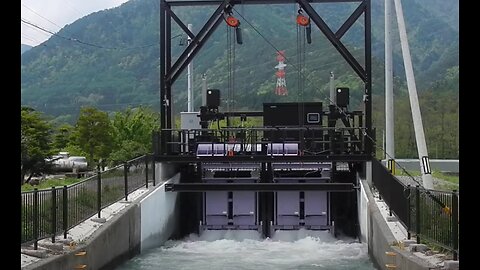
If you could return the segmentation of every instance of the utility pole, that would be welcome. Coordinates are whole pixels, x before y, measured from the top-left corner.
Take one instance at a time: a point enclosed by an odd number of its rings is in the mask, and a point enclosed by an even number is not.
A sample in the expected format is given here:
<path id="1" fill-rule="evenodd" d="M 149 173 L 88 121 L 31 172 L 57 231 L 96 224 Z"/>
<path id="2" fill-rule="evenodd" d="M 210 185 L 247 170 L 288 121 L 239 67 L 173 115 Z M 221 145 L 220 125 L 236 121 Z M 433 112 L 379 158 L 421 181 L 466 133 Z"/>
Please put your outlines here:
<path id="1" fill-rule="evenodd" d="M 415 81 L 408 42 L 404 19 L 402 7 L 400 0 L 394 0 L 398 26 L 399 31 L 403 57 L 408 89 L 413 121 L 418 152 L 423 183 L 424 188 L 429 189 L 433 189 L 433 182 L 426 144 L 421 115 L 418 98 Z"/>
<path id="2" fill-rule="evenodd" d="M 385 93 L 385 126 L 386 130 L 385 145 L 385 155 L 387 160 L 387 164 L 395 167 L 395 163 L 393 161 L 395 158 L 394 127 L 394 123 L 393 80 L 393 62 L 392 33 L 392 0 L 385 0 Z M 396 171 L 393 167 L 388 169 L 392 171 Z"/>
<path id="3" fill-rule="evenodd" d="M 207 106 L 206 102 L 207 88 L 207 77 L 205 72 L 202 76 L 202 105 L 200 106 Z"/>
<path id="4" fill-rule="evenodd" d="M 193 103 L 194 99 L 193 92 L 193 60 L 188 64 L 187 69 L 187 79 L 188 83 L 187 90 L 187 111 L 189 112 L 193 112 Z M 188 36 L 187 42 L 187 46 L 190 45 L 190 44 L 192 40 L 190 36 Z M 188 30 L 192 31 L 192 24 L 188 24 L 187 26 Z"/>
<path id="5" fill-rule="evenodd" d="M 336 96 L 334 80 L 334 73 L 332 70 L 330 73 L 330 105 L 335 105 L 336 103 Z"/>

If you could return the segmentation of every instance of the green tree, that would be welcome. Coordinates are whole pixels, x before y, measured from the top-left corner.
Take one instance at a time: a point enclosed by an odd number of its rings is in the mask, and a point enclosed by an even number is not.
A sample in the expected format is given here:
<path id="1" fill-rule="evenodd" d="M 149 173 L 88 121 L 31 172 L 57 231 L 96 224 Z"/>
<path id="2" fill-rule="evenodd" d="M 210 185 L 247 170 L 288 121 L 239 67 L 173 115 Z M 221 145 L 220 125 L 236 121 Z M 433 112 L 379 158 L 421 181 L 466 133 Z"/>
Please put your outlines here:
<path id="1" fill-rule="evenodd" d="M 112 128 L 107 113 L 92 107 L 83 107 L 80 112 L 76 127 L 76 131 L 78 134 L 78 145 L 88 156 L 90 162 L 97 162 L 101 159 L 106 159 L 110 153 L 113 144 L 112 137 Z"/>
<path id="2" fill-rule="evenodd" d="M 53 148 L 56 152 L 61 151 L 65 151 L 67 146 L 70 141 L 70 137 L 72 133 L 74 128 L 71 125 L 67 124 L 63 124 L 57 128 L 53 136 Z"/>
<path id="3" fill-rule="evenodd" d="M 28 183 L 35 174 L 38 174 L 48 172 L 51 166 L 45 159 L 51 156 L 51 136 L 52 130 L 50 125 L 46 120 L 42 119 L 42 115 L 38 112 L 28 107 L 22 107 L 21 110 L 21 184 Z M 25 179 L 26 174 L 30 174 L 26 180 Z"/>
<path id="4" fill-rule="evenodd" d="M 114 139 L 115 144 L 113 148 L 114 149 L 110 155 L 109 160 L 112 165 L 148 153 L 152 151 L 152 131 L 159 129 L 159 114 L 146 107 L 140 107 L 138 108 L 129 108 L 124 111 L 116 112 L 112 120 Z"/>

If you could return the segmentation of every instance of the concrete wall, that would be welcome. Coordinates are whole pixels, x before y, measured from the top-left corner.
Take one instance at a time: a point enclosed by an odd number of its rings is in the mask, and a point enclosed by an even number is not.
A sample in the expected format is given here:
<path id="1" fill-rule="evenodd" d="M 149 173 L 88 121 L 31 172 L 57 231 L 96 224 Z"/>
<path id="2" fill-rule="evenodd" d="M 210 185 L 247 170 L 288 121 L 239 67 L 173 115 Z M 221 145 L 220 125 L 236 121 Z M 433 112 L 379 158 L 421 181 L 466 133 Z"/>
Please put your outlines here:
<path id="1" fill-rule="evenodd" d="M 141 209 L 141 251 L 154 247 L 159 246 L 165 242 L 171 236 L 175 229 L 178 218 L 176 215 L 178 213 L 177 208 L 177 192 L 165 192 L 164 183 L 162 186 L 146 196 L 140 201 Z M 178 173 L 166 183 L 173 181 L 178 182 L 181 173 Z"/>
<path id="2" fill-rule="evenodd" d="M 363 242 L 368 244 L 368 234 L 369 230 L 368 223 L 368 203 L 369 201 L 366 193 L 364 189 L 366 188 L 364 186 L 361 180 L 357 177 L 359 183 L 361 188 L 357 190 L 357 198 L 358 214 L 358 218 L 360 225 L 360 240 Z"/>
<path id="3" fill-rule="evenodd" d="M 122 213 L 117 215 L 108 221 L 108 225 L 101 226 L 86 242 L 78 245 L 76 249 L 67 253 L 62 256 L 57 256 L 48 258 L 27 266 L 23 269 L 49 270 L 54 269 L 71 269 L 80 264 L 86 264 L 88 269 L 113 269 L 113 266 L 134 256 L 140 252 L 140 206 L 137 204 L 133 204 L 122 210 Z M 86 251 L 86 256 L 74 256 L 78 251 Z"/>
<path id="4" fill-rule="evenodd" d="M 368 216 L 368 249 L 371 258 L 380 269 L 388 270 L 385 265 L 395 263 L 397 267 L 396 269 L 403 270 L 426 270 L 433 269 L 435 266 L 423 260 L 406 250 L 402 250 L 396 246 L 392 246 L 397 242 L 375 202 L 369 186 L 366 180 L 361 180 L 362 189 L 364 190 L 368 200 L 367 214 Z M 385 251 L 395 252 L 397 254 L 394 259 L 386 256 Z"/>

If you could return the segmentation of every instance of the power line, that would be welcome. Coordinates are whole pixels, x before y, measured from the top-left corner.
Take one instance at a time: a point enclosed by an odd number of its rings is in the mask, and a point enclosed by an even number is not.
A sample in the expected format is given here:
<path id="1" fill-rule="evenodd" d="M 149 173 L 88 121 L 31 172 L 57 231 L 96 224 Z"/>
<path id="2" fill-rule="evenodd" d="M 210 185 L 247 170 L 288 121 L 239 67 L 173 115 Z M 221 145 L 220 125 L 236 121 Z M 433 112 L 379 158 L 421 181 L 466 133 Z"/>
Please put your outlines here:
<path id="1" fill-rule="evenodd" d="M 93 47 L 102 49 L 117 50 L 121 50 L 140 49 L 154 46 L 159 45 L 159 43 L 151 44 L 140 46 L 124 48 L 114 47 L 107 47 L 87 42 L 74 38 L 70 37 L 66 37 L 58 34 L 39 26 L 25 20 L 25 19 L 21 18 L 21 22 L 32 27 L 36 28 L 40 30 L 69 41 L 76 42 L 85 45 Z"/>
<path id="2" fill-rule="evenodd" d="M 57 24 L 54 22 L 45 17 L 38 13 L 34 10 L 22 3 L 21 5 L 29 10 L 35 14 L 42 18 L 61 29 L 62 27 Z"/>
<path id="3" fill-rule="evenodd" d="M 39 29 L 31 25 L 27 24 L 24 25 L 29 28 L 38 32 L 39 33 L 48 37 L 52 36 L 51 35 L 47 33 L 46 32 Z"/>
<path id="4" fill-rule="evenodd" d="M 74 7 L 73 4 L 71 4 L 69 0 L 65 0 L 60 2 L 67 4 L 67 6 L 68 6 L 78 14 L 80 18 L 81 17 L 84 16 L 83 13 Z"/>
<path id="5" fill-rule="evenodd" d="M 24 33 L 20 34 L 22 35 L 22 37 L 35 43 L 39 43 L 39 41 L 35 38 L 28 35 Z"/>

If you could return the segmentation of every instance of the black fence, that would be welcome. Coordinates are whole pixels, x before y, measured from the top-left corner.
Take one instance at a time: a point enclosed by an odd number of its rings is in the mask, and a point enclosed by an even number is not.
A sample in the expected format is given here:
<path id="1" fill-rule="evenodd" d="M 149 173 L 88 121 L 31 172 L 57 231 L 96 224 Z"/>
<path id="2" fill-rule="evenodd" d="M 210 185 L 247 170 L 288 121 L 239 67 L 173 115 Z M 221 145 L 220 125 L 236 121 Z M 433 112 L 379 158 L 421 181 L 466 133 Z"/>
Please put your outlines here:
<path id="1" fill-rule="evenodd" d="M 454 191 L 450 192 L 425 189 L 419 185 L 415 186 L 406 185 L 391 174 L 389 170 L 382 165 L 380 161 L 374 159 L 372 162 L 372 172 L 373 184 L 378 191 L 380 196 L 388 206 L 391 212 L 395 214 L 407 230 L 409 239 L 412 232 L 416 235 L 417 243 L 420 243 L 421 239 L 441 247 L 452 251 L 455 261 L 458 256 L 458 243 L 459 239 L 458 228 L 458 192 Z"/>
<path id="2" fill-rule="evenodd" d="M 67 237 L 68 230 L 96 214 L 101 218 L 101 210 L 122 199 L 128 200 L 128 195 L 142 186 L 148 187 L 150 181 L 155 186 L 155 164 L 152 155 L 144 155 L 113 168 L 104 171 L 70 186 L 56 187 L 45 190 L 37 190 L 21 193 L 21 244 L 34 244 L 34 248 L 37 249 L 37 241 L 52 236 L 52 242 L 55 242 L 55 236 L 62 233 Z"/>
<path id="3" fill-rule="evenodd" d="M 390 211 L 394 213 L 399 219 L 402 224 L 409 230 L 409 215 L 410 205 L 408 200 L 410 191 L 408 187 L 403 183 L 391 174 L 388 169 L 383 166 L 378 160 L 374 159 L 372 162 L 372 177 L 373 183 L 377 190 L 378 190 L 381 197 L 387 204 L 389 207 Z"/>

